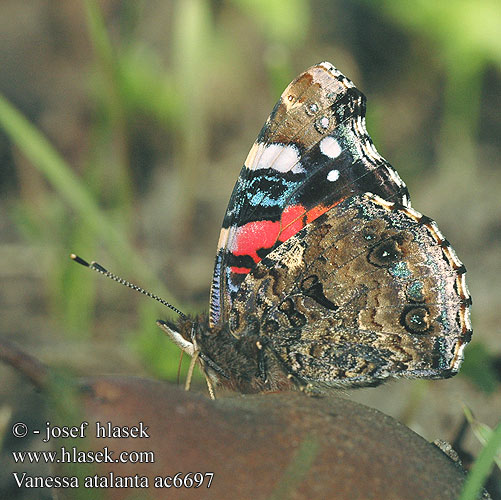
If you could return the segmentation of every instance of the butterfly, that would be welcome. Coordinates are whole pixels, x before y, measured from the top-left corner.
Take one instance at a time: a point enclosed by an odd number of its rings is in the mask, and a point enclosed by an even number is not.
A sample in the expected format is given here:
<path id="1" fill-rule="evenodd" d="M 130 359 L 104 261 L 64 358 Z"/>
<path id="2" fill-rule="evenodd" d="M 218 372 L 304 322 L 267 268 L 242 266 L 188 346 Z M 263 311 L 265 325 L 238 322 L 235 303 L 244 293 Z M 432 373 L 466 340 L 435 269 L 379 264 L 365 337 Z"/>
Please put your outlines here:
<path id="1" fill-rule="evenodd" d="M 392 377 L 427 378 L 448 378 L 459 371 L 465 346 L 471 338 L 470 308 L 471 300 L 465 280 L 466 269 L 434 221 L 411 208 L 408 189 L 392 166 L 377 152 L 365 126 L 366 99 L 353 83 L 331 64 L 324 61 L 308 69 L 289 84 L 277 102 L 246 159 L 231 196 L 220 233 L 211 288 L 209 313 L 190 318 L 179 311 L 178 322 L 161 321 L 156 322 L 177 345 L 201 365 L 213 397 L 215 385 L 246 393 L 291 389 L 372 386 Z"/>

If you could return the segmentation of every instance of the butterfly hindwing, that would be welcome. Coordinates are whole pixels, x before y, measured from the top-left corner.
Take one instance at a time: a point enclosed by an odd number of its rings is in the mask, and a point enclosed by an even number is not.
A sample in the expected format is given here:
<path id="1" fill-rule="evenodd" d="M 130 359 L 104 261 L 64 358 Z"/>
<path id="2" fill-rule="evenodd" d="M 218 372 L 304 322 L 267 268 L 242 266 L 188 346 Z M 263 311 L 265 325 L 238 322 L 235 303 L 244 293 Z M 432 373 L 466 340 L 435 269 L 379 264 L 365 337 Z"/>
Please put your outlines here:
<path id="1" fill-rule="evenodd" d="M 329 63 L 321 63 L 312 67 L 295 79 L 283 93 L 260 133 L 246 160 L 234 189 L 225 215 L 219 240 L 211 291 L 210 322 L 211 326 L 220 325 L 227 321 L 233 300 L 247 274 L 264 257 L 316 218 L 347 197 L 369 191 L 386 199 L 406 206 L 410 205 L 407 189 L 394 169 L 376 151 L 365 127 L 365 98 L 352 82 Z"/>
<path id="2" fill-rule="evenodd" d="M 443 377 L 454 374 L 462 361 L 462 351 L 471 334 L 469 315 L 470 298 L 464 279 L 464 267 L 432 221 L 412 209 L 388 202 L 371 194 L 354 196 L 340 203 L 301 230 L 257 264 L 246 277 L 235 297 L 229 319 L 230 332 L 238 338 L 258 334 L 292 375 L 303 381 L 331 385 L 364 385 L 377 383 L 389 376 L 426 377 Z"/>

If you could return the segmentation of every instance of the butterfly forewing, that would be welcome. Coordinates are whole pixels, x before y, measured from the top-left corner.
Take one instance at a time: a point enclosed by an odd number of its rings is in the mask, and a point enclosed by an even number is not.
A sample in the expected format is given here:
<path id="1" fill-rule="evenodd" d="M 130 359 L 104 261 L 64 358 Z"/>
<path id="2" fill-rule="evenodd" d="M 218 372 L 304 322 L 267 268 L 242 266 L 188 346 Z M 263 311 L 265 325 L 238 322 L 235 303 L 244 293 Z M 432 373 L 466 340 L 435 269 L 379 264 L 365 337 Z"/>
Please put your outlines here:
<path id="1" fill-rule="evenodd" d="M 321 63 L 312 67 L 295 79 L 283 93 L 260 133 L 245 162 L 232 194 L 224 220 L 219 241 L 211 291 L 210 318 L 211 327 L 227 322 L 233 300 L 247 274 L 264 257 L 303 228 L 309 223 L 347 197 L 368 191 L 377 194 L 386 200 L 409 206 L 408 191 L 396 172 L 376 151 L 365 127 L 365 98 L 352 82 L 329 63 Z"/>

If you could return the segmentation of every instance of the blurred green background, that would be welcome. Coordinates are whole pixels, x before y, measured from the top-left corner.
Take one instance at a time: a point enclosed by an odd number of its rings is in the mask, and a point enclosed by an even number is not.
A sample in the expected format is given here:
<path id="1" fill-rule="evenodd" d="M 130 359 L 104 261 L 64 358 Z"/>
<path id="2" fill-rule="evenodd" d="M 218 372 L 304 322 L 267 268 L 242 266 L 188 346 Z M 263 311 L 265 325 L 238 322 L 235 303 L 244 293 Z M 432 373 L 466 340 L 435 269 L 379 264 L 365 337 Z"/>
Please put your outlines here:
<path id="1" fill-rule="evenodd" d="M 501 200 L 501 120 L 501 5 L 498 1 L 370 0 L 116 0 L 60 2 L 52 0 L 1 0 L 0 17 L 0 336 L 15 341 L 47 364 L 81 374 L 124 373 L 176 380 L 179 354 L 155 325 L 155 319 L 173 317 L 169 310 L 72 263 L 68 256 L 73 251 L 161 295 L 189 314 L 206 310 L 219 224 L 245 156 L 280 93 L 294 76 L 318 61 L 330 60 L 368 96 L 368 129 L 380 153 L 394 165 L 409 187 L 414 208 L 436 220 L 468 269 L 467 280 L 473 299 L 473 337 L 461 375 L 446 381 L 397 381 L 379 388 L 353 391 L 349 397 L 376 407 L 406 423 L 430 441 L 439 438 L 455 441 L 464 418 L 462 404 L 469 406 L 478 420 L 494 428 L 501 412 Z M 13 371 L 0 364 L 0 411 L 10 413 L 34 406 L 30 391 Z M 460 445 L 475 456 L 481 446 L 470 431 Z"/>

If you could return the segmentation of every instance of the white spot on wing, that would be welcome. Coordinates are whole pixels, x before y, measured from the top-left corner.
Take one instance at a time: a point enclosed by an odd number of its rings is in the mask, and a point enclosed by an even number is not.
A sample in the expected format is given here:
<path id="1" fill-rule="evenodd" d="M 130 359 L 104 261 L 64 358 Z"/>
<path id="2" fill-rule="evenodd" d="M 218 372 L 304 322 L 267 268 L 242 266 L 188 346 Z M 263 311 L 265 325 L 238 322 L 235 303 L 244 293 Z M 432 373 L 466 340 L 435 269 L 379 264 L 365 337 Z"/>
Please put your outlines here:
<path id="1" fill-rule="evenodd" d="M 255 150 L 253 146 L 245 165 L 251 170 L 266 169 L 270 168 L 279 172 L 284 172 L 303 173 L 304 169 L 299 161 L 300 157 L 298 149 L 293 145 L 272 144 L 268 145 L 259 144 Z M 250 158 L 251 164 L 247 163 Z"/>
<path id="2" fill-rule="evenodd" d="M 339 178 L 340 174 L 339 170 L 335 169 L 333 170 L 332 170 L 328 173 L 327 178 L 328 181 L 333 182 L 337 181 Z"/>
<path id="3" fill-rule="evenodd" d="M 326 116 L 320 118 L 319 124 L 322 128 L 327 129 L 329 125 L 329 120 Z"/>
<path id="4" fill-rule="evenodd" d="M 338 157 L 341 154 L 342 150 L 338 142 L 332 136 L 326 136 L 320 143 L 320 149 L 323 154 L 328 157 L 334 159 Z"/>
<path id="5" fill-rule="evenodd" d="M 219 250 L 226 247 L 227 245 L 228 240 L 229 236 L 229 229 L 225 228 L 221 228 L 220 235 L 217 247 L 218 251 Z"/>

